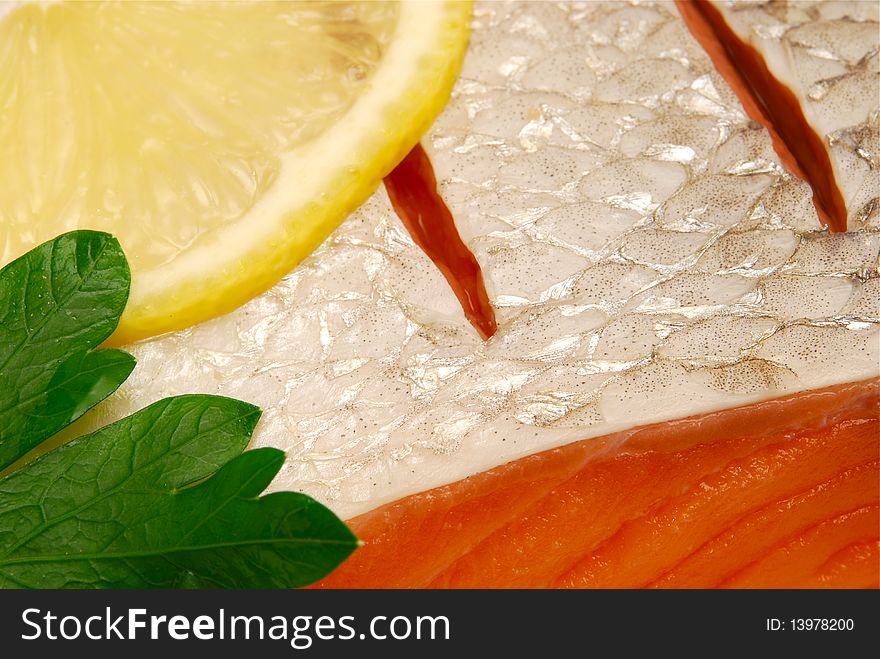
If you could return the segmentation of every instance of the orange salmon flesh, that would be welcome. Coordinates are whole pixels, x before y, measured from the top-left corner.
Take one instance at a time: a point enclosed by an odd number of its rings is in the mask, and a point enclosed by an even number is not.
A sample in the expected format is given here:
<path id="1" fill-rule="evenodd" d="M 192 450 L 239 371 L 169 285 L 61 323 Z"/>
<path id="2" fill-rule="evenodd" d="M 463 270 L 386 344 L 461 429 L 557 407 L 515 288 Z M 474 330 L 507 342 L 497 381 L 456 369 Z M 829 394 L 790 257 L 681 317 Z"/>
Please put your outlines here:
<path id="1" fill-rule="evenodd" d="M 366 543 L 345 564 L 317 587 L 342 588 L 535 588 L 564 587 L 623 588 L 645 587 L 880 588 L 880 381 L 874 380 L 832 387 L 673 422 L 657 424 L 576 443 L 521 459 L 460 481 L 402 499 L 350 520 L 353 531 Z"/>

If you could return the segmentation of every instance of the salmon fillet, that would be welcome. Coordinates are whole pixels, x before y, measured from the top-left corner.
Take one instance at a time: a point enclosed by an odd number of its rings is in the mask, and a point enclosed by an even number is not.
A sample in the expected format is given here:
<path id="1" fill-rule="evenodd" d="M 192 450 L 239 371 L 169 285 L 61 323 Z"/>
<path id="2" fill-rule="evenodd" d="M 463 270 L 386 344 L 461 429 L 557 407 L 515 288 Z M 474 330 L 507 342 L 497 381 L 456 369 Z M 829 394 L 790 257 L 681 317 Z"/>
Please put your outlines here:
<path id="1" fill-rule="evenodd" d="M 403 499 L 352 519 L 351 526 L 366 545 L 319 586 L 351 588 L 366 587 L 544 588 L 725 587 L 877 587 L 880 582 L 878 547 L 878 506 L 880 502 L 878 384 L 876 380 L 831 388 L 576 443 L 503 465 L 465 480 Z"/>

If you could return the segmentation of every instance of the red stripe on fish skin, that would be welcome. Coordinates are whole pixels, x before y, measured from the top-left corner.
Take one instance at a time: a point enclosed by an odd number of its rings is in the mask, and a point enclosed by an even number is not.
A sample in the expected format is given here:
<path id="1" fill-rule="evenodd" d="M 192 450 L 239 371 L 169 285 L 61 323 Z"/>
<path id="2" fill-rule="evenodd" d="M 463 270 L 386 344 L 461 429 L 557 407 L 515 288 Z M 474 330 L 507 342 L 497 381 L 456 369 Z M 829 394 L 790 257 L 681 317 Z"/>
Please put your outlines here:
<path id="1" fill-rule="evenodd" d="M 367 544 L 317 587 L 423 588 L 428 587 L 696 587 L 761 585 L 765 587 L 880 587 L 880 564 L 876 560 L 880 518 L 868 532 L 862 512 L 852 518 L 851 511 L 874 510 L 880 503 L 880 378 L 801 393 L 742 407 L 644 427 L 579 442 L 523 458 L 451 484 L 407 497 L 350 520 L 353 531 Z M 822 529 L 840 528 L 838 537 Z M 784 556 L 794 556 L 787 570 Z"/>
<path id="2" fill-rule="evenodd" d="M 421 144 L 417 144 L 383 181 L 392 205 L 414 241 L 434 263 L 446 279 L 459 301 L 466 317 L 484 340 L 488 340 L 497 330 L 495 315 L 487 294 L 480 266 L 473 254 L 462 240 L 457 230 L 451 213 L 437 191 L 436 178 L 430 161 Z"/>
<path id="3" fill-rule="evenodd" d="M 836 183 L 829 155 L 822 139 L 808 123 L 796 95 L 773 76 L 760 53 L 738 37 L 725 21 L 721 13 L 707 0 L 676 0 L 676 5 L 689 30 L 707 53 L 718 71 L 735 91 L 748 115 L 765 126 L 771 135 L 774 148 L 787 169 L 810 185 L 813 192 L 813 202 L 820 219 L 831 232 L 845 232 L 847 228 L 847 212 L 844 199 Z"/>

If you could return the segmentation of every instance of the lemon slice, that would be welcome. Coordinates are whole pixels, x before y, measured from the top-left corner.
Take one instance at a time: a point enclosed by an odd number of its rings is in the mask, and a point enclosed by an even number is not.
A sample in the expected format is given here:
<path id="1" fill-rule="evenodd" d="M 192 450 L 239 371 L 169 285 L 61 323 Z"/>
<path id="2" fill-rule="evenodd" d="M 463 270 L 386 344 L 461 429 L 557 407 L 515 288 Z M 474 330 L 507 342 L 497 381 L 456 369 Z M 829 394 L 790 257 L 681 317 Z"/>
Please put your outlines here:
<path id="1" fill-rule="evenodd" d="M 130 302 L 112 342 L 123 343 L 183 327 L 228 311 L 271 286 L 319 244 L 355 208 L 373 192 L 381 180 L 419 139 L 446 103 L 467 44 L 470 2 L 196 2 L 192 3 L 138 2 L 4 3 L 0 11 L 0 265 L 64 231 L 87 227 L 112 232 L 119 238 L 133 267 Z"/>

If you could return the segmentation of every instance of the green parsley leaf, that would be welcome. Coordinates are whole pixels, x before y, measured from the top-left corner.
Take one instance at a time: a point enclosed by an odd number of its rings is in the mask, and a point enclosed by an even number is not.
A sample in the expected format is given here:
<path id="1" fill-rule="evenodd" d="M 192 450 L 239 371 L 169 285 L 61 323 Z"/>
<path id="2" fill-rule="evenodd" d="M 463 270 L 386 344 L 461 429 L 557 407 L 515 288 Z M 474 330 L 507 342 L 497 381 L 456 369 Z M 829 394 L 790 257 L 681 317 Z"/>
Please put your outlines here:
<path id="1" fill-rule="evenodd" d="M 63 235 L 36 248 L 0 270 L 0 470 L 14 462 L 35 446 L 68 425 L 115 390 L 128 376 L 134 367 L 134 357 L 118 351 L 90 352 L 113 333 L 128 297 L 130 278 L 127 262 L 117 241 L 107 234 L 91 231 L 80 231 Z"/>
<path id="2" fill-rule="evenodd" d="M 283 491 L 259 497 L 283 464 L 284 452 L 266 448 L 244 452 L 260 414 L 258 407 L 220 396 L 190 395 L 166 399 L 44 455 L 0 479 L 0 587 L 58 588 L 69 587 L 183 587 L 270 588 L 303 586 L 327 575 L 357 547 L 357 539 L 331 511 L 303 494 Z M 9 464 L 115 390 L 135 365 L 132 357 L 119 350 L 93 350 L 114 330 L 128 294 L 129 271 L 118 243 L 107 234 L 81 231 L 63 235 L 0 269 L 0 453 Z"/>

